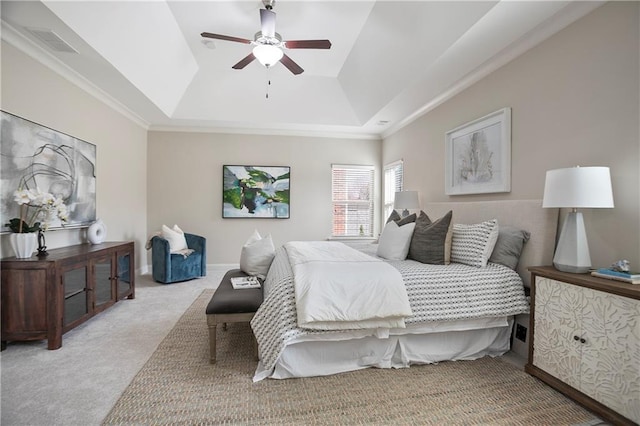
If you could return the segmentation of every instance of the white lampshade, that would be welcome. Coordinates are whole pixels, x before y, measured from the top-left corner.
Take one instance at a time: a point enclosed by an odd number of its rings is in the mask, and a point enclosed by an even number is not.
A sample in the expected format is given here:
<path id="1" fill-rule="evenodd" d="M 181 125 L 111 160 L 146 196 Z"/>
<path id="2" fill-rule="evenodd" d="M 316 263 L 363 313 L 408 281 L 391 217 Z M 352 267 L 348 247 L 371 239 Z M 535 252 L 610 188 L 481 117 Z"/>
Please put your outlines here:
<path id="1" fill-rule="evenodd" d="M 394 204 L 394 209 L 398 210 L 403 209 L 403 216 L 407 216 L 410 209 L 418 209 L 420 208 L 418 195 L 418 191 L 403 191 L 395 193 Z"/>
<path id="2" fill-rule="evenodd" d="M 270 45 L 258 45 L 253 48 L 253 54 L 260 63 L 264 66 L 269 67 L 276 63 L 283 57 L 283 53 L 282 49 L 276 46 Z"/>
<path id="3" fill-rule="evenodd" d="M 591 267 L 589 248 L 582 213 L 577 211 L 577 208 L 614 208 L 610 172 L 609 167 L 575 167 L 547 171 L 546 176 L 543 203 L 543 208 L 572 208 L 564 222 L 556 248 L 553 260 L 554 265 L 558 270 L 575 273 L 587 273 Z"/>
<path id="4" fill-rule="evenodd" d="M 614 208 L 610 172 L 609 167 L 573 167 L 546 171 L 546 176 L 543 201 L 543 207 L 592 208 Z"/>

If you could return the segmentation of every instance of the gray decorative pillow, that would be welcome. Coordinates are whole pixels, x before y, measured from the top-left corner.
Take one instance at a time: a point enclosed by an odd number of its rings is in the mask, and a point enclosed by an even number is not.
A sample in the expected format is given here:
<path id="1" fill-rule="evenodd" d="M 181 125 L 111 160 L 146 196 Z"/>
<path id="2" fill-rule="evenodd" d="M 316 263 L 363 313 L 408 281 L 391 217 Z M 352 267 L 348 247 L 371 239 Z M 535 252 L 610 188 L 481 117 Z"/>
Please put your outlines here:
<path id="1" fill-rule="evenodd" d="M 396 210 L 393 210 L 389 217 L 385 223 L 386 224 L 387 224 L 392 221 L 395 221 L 398 226 L 400 227 L 406 224 L 415 222 L 417 217 L 415 213 L 409 215 L 403 218 L 398 214 Z"/>
<path id="2" fill-rule="evenodd" d="M 392 212 L 386 221 L 385 224 L 390 222 L 393 221 L 397 221 L 401 220 L 401 216 L 398 214 L 396 210 L 393 210 Z"/>
<path id="3" fill-rule="evenodd" d="M 489 260 L 491 262 L 501 264 L 515 270 L 518 264 L 524 245 L 530 239 L 530 232 L 509 226 L 500 226 L 499 231 L 498 238 L 492 254 Z"/>
<path id="4" fill-rule="evenodd" d="M 470 225 L 460 224 L 453 224 L 453 230 L 451 252 L 451 262 L 461 263 L 477 267 L 485 267 L 492 252 L 495 246 L 499 230 L 496 218 L 477 224 Z"/>
<path id="5" fill-rule="evenodd" d="M 452 215 L 452 211 L 450 211 L 441 218 L 433 223 L 426 214 L 421 211 L 420 216 L 416 219 L 416 223 L 409 250 L 408 258 L 424 263 L 433 264 L 445 264 L 446 256 L 445 250 L 448 232 L 450 227 Z"/>

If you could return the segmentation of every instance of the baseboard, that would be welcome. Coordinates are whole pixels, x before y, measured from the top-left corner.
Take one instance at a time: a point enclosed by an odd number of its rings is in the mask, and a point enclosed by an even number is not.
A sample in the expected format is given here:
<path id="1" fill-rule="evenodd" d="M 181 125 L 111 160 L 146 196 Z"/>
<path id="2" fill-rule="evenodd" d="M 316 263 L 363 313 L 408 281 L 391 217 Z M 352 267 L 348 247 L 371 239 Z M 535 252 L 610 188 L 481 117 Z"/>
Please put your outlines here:
<path id="1" fill-rule="evenodd" d="M 225 272 L 231 269 L 237 269 L 239 268 L 239 264 L 207 264 L 207 271 L 216 272 Z"/>
<path id="2" fill-rule="evenodd" d="M 225 272 L 231 269 L 235 269 L 239 268 L 239 264 L 207 264 L 207 271 L 212 273 L 221 272 Z M 145 266 L 138 268 L 136 272 L 140 275 L 149 275 L 152 273 L 152 269 L 151 265 L 145 265 Z"/>

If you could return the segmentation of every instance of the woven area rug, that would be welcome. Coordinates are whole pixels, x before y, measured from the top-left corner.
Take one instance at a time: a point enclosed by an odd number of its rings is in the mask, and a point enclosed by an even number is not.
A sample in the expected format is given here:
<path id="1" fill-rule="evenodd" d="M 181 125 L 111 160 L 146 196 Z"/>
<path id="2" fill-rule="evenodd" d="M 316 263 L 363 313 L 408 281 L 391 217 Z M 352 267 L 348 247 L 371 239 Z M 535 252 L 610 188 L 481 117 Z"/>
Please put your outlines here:
<path id="1" fill-rule="evenodd" d="M 177 323 L 130 384 L 106 418 L 103 424 L 395 424 L 449 425 L 489 424 L 502 425 L 573 425 L 596 421 L 593 415 L 563 396 L 507 362 L 489 357 L 473 361 L 445 362 L 396 370 L 369 369 L 326 377 L 280 380 L 269 379 L 253 384 L 252 378 L 257 362 L 254 355 L 251 331 L 248 324 L 229 324 L 227 331 L 218 330 L 217 365 L 209 364 L 208 341 L 205 308 L 214 290 L 205 290 Z"/>

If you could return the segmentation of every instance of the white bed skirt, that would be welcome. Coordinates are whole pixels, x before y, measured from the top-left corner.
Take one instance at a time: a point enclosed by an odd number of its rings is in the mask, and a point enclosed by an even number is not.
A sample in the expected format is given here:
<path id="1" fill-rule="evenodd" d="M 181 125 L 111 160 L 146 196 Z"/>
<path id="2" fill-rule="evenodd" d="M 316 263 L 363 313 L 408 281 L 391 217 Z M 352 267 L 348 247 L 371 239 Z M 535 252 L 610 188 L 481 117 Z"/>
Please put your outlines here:
<path id="1" fill-rule="evenodd" d="M 356 332 L 351 336 L 347 336 L 343 333 L 333 339 L 331 335 L 317 336 L 323 339 L 292 341 L 285 348 L 272 371 L 264 369 L 260 361 L 253 380 L 258 381 L 265 378 L 284 379 L 288 378 L 322 376 L 373 367 L 382 368 L 406 368 L 413 364 L 426 364 L 449 360 L 472 360 L 487 356 L 500 356 L 509 350 L 513 318 L 498 318 L 437 323 L 422 327 L 392 330 L 386 336 L 363 336 L 361 332 Z"/>

